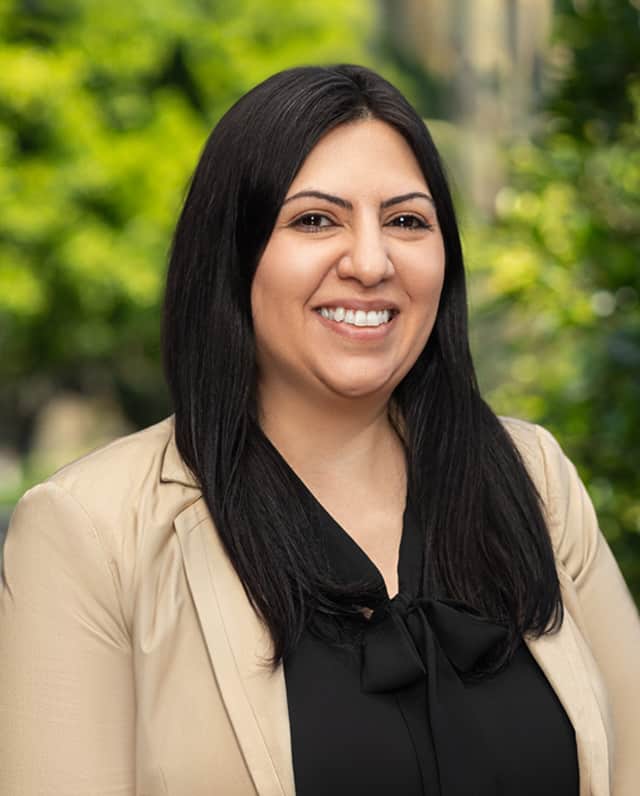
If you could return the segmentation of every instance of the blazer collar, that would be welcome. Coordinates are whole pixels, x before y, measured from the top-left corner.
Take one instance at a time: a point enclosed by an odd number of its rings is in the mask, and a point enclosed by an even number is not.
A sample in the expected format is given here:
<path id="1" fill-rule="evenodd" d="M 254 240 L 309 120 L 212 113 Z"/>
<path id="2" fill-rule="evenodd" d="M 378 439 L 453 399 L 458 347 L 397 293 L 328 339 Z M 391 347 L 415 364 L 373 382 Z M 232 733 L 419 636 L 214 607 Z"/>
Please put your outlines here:
<path id="1" fill-rule="evenodd" d="M 179 452 L 175 436 L 175 418 L 172 414 L 165 422 L 169 423 L 170 430 L 169 437 L 163 453 L 161 466 L 160 481 L 164 483 L 179 483 L 185 486 L 200 489 L 198 482 L 194 475 L 188 467 Z"/>
<path id="2" fill-rule="evenodd" d="M 560 582 L 565 610 L 562 626 L 557 632 L 534 639 L 525 639 L 527 646 L 543 672 L 564 708 L 575 732 L 580 780 L 579 796 L 610 796 L 611 754 L 609 743 L 611 733 L 607 713 L 604 688 L 599 687 L 599 676 L 590 653 L 569 609 L 575 592 L 571 579 L 560 570 Z"/>
<path id="3" fill-rule="evenodd" d="M 174 526 L 180 545 L 188 581 L 202 630 L 212 669 L 245 760 L 259 796 L 295 796 L 293 769 L 285 678 L 282 664 L 273 673 L 266 660 L 273 652 L 269 633 L 250 602 L 221 542 L 195 477 L 181 457 L 175 440 L 174 419 L 170 417 L 171 432 L 163 454 L 160 479 L 164 483 L 179 483 L 193 490 L 194 500 L 175 517 Z"/>
<path id="4" fill-rule="evenodd" d="M 207 509 L 204 499 L 200 498 L 177 515 L 174 525 L 180 544 L 187 577 L 215 677 L 245 760 L 259 796 L 294 796 L 295 792 L 285 680 L 282 664 L 273 673 L 266 662 L 272 651 L 271 640 L 266 627 L 253 608 L 227 555 Z"/>
<path id="5" fill-rule="evenodd" d="M 282 664 L 273 673 L 264 660 L 272 653 L 270 636 L 251 603 L 227 555 L 202 495 L 175 517 L 174 526 L 180 543 L 187 577 L 201 625 L 212 668 L 245 759 L 259 796 L 294 796 L 295 791 L 285 679 Z M 580 796 L 610 796 L 606 708 L 593 686 L 594 670 L 587 659 L 589 654 L 571 614 L 573 587 L 570 579 L 560 572 L 565 603 L 564 621 L 558 632 L 525 641 L 561 702 L 575 730 L 580 774 Z M 180 456 L 172 430 L 163 458 L 161 480 L 199 489 L 197 482 Z"/>

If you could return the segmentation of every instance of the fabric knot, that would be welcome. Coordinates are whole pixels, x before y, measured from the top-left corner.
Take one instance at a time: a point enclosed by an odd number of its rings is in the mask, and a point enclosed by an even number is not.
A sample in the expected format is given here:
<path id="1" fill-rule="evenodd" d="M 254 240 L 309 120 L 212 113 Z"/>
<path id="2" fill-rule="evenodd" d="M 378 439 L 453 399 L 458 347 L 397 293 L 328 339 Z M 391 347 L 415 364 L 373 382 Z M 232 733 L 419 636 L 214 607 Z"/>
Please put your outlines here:
<path id="1" fill-rule="evenodd" d="M 431 638 L 458 673 L 466 674 L 472 671 L 480 659 L 505 638 L 507 632 L 504 627 L 483 619 L 465 605 L 456 601 L 415 598 L 400 591 L 394 598 L 377 607 L 371 616 L 362 638 L 361 655 L 361 687 L 366 693 L 391 691 L 404 687 L 427 675 L 430 643 Z"/>
<path id="2" fill-rule="evenodd" d="M 424 738 L 424 744 L 432 743 L 437 767 L 437 791 L 443 796 L 493 796 L 500 793 L 496 773 L 486 752 L 483 735 L 468 707 L 464 675 L 472 671 L 478 662 L 508 635 L 506 627 L 487 621 L 463 604 L 456 601 L 415 598 L 402 592 L 375 608 L 361 639 L 361 689 L 369 694 L 398 691 L 397 699 L 408 726 L 412 727 L 415 737 L 419 737 L 423 726 L 419 711 L 426 709 L 432 739 Z M 431 792 L 429 783 L 433 782 L 425 756 L 420 754 L 424 793 Z M 460 752 L 465 764 L 460 765 Z"/>

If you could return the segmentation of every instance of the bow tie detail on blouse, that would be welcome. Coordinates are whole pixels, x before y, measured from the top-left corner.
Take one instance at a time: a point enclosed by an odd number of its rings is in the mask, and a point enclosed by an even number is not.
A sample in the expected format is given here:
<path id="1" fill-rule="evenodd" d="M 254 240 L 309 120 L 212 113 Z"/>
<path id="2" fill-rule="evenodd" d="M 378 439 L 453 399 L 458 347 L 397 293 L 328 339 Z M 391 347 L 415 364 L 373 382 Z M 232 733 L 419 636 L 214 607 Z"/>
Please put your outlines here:
<path id="1" fill-rule="evenodd" d="M 395 692 L 407 724 L 415 738 L 422 776 L 425 796 L 438 792 L 443 796 L 493 796 L 500 793 L 497 776 L 484 749 L 483 735 L 478 719 L 472 712 L 465 695 L 466 689 L 474 686 L 465 683 L 465 676 L 472 672 L 480 660 L 506 638 L 507 628 L 478 617 L 458 602 L 415 598 L 401 592 L 376 608 L 367 623 L 361 642 L 361 689 L 367 693 Z M 424 734 L 424 710 L 428 713 L 431 737 Z"/>

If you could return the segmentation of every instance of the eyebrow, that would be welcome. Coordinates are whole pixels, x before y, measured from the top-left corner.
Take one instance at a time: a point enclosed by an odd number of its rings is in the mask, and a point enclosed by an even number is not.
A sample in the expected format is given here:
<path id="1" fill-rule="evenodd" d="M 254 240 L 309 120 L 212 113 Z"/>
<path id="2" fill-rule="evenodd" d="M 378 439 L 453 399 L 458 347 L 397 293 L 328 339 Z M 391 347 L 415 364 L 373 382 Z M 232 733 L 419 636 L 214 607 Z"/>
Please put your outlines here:
<path id="1" fill-rule="evenodd" d="M 296 199 L 307 197 L 321 199 L 345 209 L 352 210 L 353 206 L 351 202 L 340 197 L 316 190 L 306 190 L 295 194 L 285 199 L 282 206 Z M 423 192 L 411 192 L 404 194 L 392 197 L 381 202 L 380 207 L 383 209 L 402 203 L 411 199 L 419 198 L 427 200 L 431 205 L 435 206 L 433 198 L 429 195 Z"/>

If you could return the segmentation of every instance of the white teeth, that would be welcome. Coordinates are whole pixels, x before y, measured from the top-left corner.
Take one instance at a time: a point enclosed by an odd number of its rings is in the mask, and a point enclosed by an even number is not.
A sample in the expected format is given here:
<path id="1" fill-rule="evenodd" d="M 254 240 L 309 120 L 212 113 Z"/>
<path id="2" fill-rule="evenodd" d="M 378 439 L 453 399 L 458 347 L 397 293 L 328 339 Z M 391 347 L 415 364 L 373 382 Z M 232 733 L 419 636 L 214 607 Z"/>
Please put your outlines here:
<path id="1" fill-rule="evenodd" d="M 376 327 L 385 323 L 388 323 L 391 317 L 391 310 L 386 310 L 376 311 L 348 310 L 343 307 L 331 308 L 322 307 L 317 311 L 325 318 L 339 323 L 343 322 L 349 324 L 361 327 Z"/>

